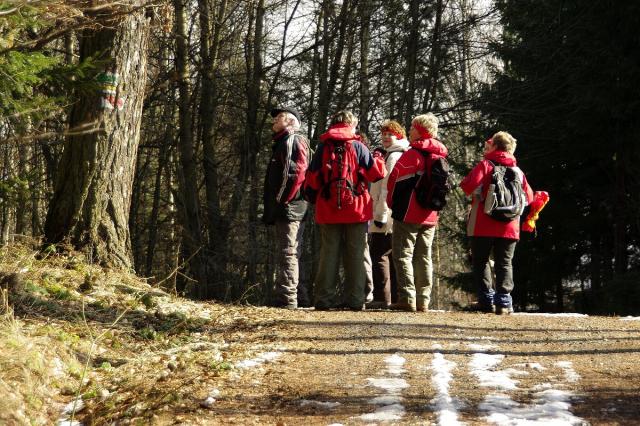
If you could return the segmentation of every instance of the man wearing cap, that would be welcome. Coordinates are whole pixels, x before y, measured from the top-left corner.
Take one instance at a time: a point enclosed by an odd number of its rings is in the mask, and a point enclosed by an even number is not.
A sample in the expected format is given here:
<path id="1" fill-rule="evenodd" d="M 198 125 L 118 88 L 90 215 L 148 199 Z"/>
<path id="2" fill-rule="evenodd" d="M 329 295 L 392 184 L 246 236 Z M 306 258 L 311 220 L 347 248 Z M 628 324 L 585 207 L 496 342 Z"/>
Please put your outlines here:
<path id="1" fill-rule="evenodd" d="M 275 225 L 277 238 L 277 274 L 274 293 L 273 306 L 291 309 L 297 308 L 299 272 L 298 261 L 300 243 L 303 231 L 301 224 L 307 210 L 307 202 L 303 199 L 301 191 L 309 161 L 309 144 L 306 138 L 298 133 L 301 124 L 300 113 L 295 109 L 288 106 L 271 110 L 273 138 L 272 155 L 267 170 L 264 187 L 264 209 L 263 222 L 268 225 Z"/>

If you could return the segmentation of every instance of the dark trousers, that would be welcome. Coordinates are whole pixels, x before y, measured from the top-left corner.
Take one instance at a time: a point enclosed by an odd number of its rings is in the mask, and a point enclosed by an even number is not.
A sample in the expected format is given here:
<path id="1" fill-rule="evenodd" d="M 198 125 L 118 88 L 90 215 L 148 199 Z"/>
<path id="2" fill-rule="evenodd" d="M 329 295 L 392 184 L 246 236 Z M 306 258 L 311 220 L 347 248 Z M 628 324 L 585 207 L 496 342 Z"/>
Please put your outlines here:
<path id="1" fill-rule="evenodd" d="M 512 305 L 511 292 L 514 288 L 512 260 L 514 255 L 517 240 L 495 237 L 471 237 L 473 278 L 475 286 L 478 291 L 478 302 L 482 305 L 488 306 L 492 304 L 505 307 Z M 493 249 L 494 268 L 496 279 L 494 292 L 492 284 L 492 274 L 489 259 Z"/>
<path id="2" fill-rule="evenodd" d="M 388 305 L 397 301 L 397 285 L 395 275 L 395 270 L 392 259 L 392 234 L 378 233 L 370 233 L 370 251 L 373 269 L 373 301 L 384 302 Z"/>

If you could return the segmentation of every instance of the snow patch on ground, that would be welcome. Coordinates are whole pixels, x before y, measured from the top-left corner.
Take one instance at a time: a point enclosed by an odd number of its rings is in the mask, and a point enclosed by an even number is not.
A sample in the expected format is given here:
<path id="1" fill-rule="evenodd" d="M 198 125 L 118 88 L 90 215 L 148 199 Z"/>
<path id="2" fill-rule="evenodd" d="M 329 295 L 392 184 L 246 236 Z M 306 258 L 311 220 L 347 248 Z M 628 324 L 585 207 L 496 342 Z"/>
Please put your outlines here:
<path id="1" fill-rule="evenodd" d="M 267 352 L 259 354 L 256 358 L 240 361 L 234 365 L 239 369 L 246 369 L 256 367 L 261 365 L 265 363 L 271 362 L 283 355 L 282 352 Z"/>
<path id="2" fill-rule="evenodd" d="M 623 321 L 640 321 L 640 317 L 637 317 L 628 316 L 620 318 Z"/>
<path id="3" fill-rule="evenodd" d="M 560 361 L 555 363 L 556 366 L 564 370 L 565 378 L 568 382 L 574 383 L 580 380 L 580 375 L 573 369 L 573 365 L 571 361 Z"/>
<path id="4" fill-rule="evenodd" d="M 334 409 L 338 407 L 342 403 L 338 402 L 322 401 L 308 400 L 304 399 L 300 401 L 300 405 L 303 407 L 308 406 L 312 406 L 324 409 Z"/>
<path id="5" fill-rule="evenodd" d="M 438 419 L 438 425 L 445 426 L 452 425 L 450 426 L 462 425 L 459 421 L 456 407 L 449 393 L 449 384 L 452 379 L 451 371 L 455 368 L 456 363 L 446 360 L 441 353 L 435 353 L 431 365 L 431 370 L 435 373 L 432 377 L 432 382 L 438 394 L 431 401 L 435 409 Z"/>
<path id="6" fill-rule="evenodd" d="M 584 420 L 575 416 L 569 411 L 572 394 L 565 391 L 554 389 L 547 389 L 534 394 L 534 400 L 532 404 L 520 404 L 514 401 L 507 395 L 498 393 L 487 396 L 484 401 L 479 405 L 479 409 L 488 412 L 486 418 L 488 422 L 502 426 L 532 426 L 536 425 L 561 426 L 582 425 L 587 424 Z"/>
<path id="7" fill-rule="evenodd" d="M 368 402 L 379 406 L 375 412 L 361 415 L 360 419 L 366 422 L 379 422 L 400 420 L 405 415 L 406 411 L 404 407 L 401 403 L 403 399 L 401 395 L 402 390 L 410 386 L 404 379 L 399 377 L 405 372 L 404 366 L 406 359 L 397 354 L 393 354 L 385 359 L 386 367 L 386 373 L 393 377 L 373 378 L 367 378 L 368 385 L 376 387 L 384 391 L 386 393 L 372 399 Z"/>
<path id="8" fill-rule="evenodd" d="M 527 363 L 516 364 L 513 366 L 521 368 L 529 368 L 537 371 L 541 371 L 545 370 L 545 366 L 544 368 L 540 363 L 534 362 L 529 362 Z"/>
<path id="9" fill-rule="evenodd" d="M 406 361 L 406 359 L 396 354 L 386 357 L 385 361 L 387 365 L 387 372 L 392 375 L 395 376 L 402 374 L 405 370 L 403 367 Z"/>
<path id="10" fill-rule="evenodd" d="M 56 426 L 81 426 L 83 425 L 79 422 L 74 420 L 75 421 L 71 421 L 66 419 L 61 419 L 57 421 Z"/>
<path id="11" fill-rule="evenodd" d="M 469 349 L 470 349 L 475 352 L 485 352 L 491 349 L 495 349 L 496 347 L 495 345 L 487 344 L 480 344 L 470 343 L 472 344 L 468 344 Z"/>
<path id="12" fill-rule="evenodd" d="M 570 411 L 573 394 L 567 391 L 556 389 L 550 382 L 535 386 L 532 404 L 522 404 L 515 401 L 504 392 L 517 389 L 518 381 L 511 379 L 511 375 L 530 374 L 527 372 L 511 368 L 503 370 L 495 370 L 504 358 L 504 355 L 490 355 L 478 353 L 473 356 L 470 367 L 472 373 L 478 378 L 480 386 L 493 387 L 503 391 L 487 395 L 478 408 L 487 413 L 485 419 L 490 423 L 502 426 L 532 426 L 536 425 L 561 426 L 583 425 L 587 423 L 582 419 L 573 415 Z M 572 382 L 579 380 L 579 376 L 573 369 L 571 362 L 563 361 L 554 364 L 565 371 L 565 380 Z M 523 365 L 540 371 L 545 370 L 543 366 L 537 363 L 526 363 Z"/>
<path id="13" fill-rule="evenodd" d="M 77 413 L 81 411 L 85 408 L 85 403 L 80 397 L 79 399 L 72 401 L 64 406 L 63 410 L 62 408 L 61 418 L 56 421 L 56 426 L 83 426 L 80 422 L 74 420 L 72 421 L 67 418 L 74 413 Z"/>
<path id="14" fill-rule="evenodd" d="M 499 354 L 491 355 L 483 353 L 474 354 L 470 364 L 471 373 L 478 378 L 480 386 L 506 390 L 512 390 L 517 388 L 518 381 L 509 377 L 517 370 L 508 370 L 500 371 L 494 369 L 504 360 L 504 355 Z"/>
<path id="15" fill-rule="evenodd" d="M 220 392 L 216 387 L 209 392 L 209 394 L 201 404 L 203 407 L 207 408 L 211 408 L 215 403 L 220 394 Z"/>
<path id="16" fill-rule="evenodd" d="M 574 313 L 542 313 L 522 312 L 517 312 L 512 314 L 514 315 L 527 316 L 534 316 L 555 317 L 588 317 L 588 315 L 586 314 Z"/>

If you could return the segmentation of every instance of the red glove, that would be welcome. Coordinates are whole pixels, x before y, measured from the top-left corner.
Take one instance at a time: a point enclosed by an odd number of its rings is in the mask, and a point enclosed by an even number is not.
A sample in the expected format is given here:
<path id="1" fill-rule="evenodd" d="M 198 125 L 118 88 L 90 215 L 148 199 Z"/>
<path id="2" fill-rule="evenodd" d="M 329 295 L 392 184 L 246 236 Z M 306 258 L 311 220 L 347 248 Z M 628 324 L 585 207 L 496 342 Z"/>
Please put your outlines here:
<path id="1" fill-rule="evenodd" d="M 530 205 L 530 211 L 522 225 L 521 230 L 525 232 L 535 232 L 535 224 L 538 219 L 540 211 L 545 207 L 549 200 L 549 194 L 545 191 L 536 191 L 534 194 L 534 199 Z"/>

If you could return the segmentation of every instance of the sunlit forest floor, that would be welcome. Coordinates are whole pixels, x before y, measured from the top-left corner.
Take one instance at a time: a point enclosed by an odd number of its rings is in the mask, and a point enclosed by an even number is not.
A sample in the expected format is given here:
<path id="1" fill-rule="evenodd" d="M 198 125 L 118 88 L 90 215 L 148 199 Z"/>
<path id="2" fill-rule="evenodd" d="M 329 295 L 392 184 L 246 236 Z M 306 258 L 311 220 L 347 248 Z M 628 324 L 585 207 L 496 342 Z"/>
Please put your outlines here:
<path id="1" fill-rule="evenodd" d="M 101 269 L 83 262 L 81 256 L 39 253 L 25 246 L 13 245 L 0 251 L 0 273 L 5 297 L 0 328 L 0 423 L 5 424 L 133 424 L 262 424 L 285 425 L 310 424 L 489 424 L 541 424 L 640 424 L 640 322 L 633 318 L 572 316 L 515 315 L 507 316 L 454 312 L 403 313 L 383 311 L 356 312 L 299 310 L 288 311 L 269 308 L 196 302 L 174 297 L 131 275 Z"/>

